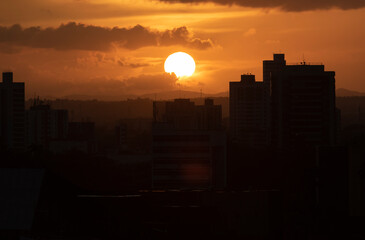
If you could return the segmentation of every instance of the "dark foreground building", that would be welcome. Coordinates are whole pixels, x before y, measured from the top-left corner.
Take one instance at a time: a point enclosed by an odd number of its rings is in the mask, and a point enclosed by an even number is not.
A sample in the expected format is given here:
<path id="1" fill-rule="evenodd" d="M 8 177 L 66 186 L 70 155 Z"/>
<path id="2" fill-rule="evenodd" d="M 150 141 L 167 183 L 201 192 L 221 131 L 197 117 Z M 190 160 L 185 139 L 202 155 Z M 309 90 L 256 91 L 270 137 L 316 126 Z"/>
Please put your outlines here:
<path id="1" fill-rule="evenodd" d="M 331 71 L 325 71 L 324 65 L 320 64 L 309 65 L 305 61 L 298 65 L 287 65 L 284 54 L 274 54 L 274 60 L 268 60 L 263 63 L 263 79 L 265 86 L 270 87 L 270 102 L 271 128 L 272 144 L 280 148 L 303 146 L 330 145 L 333 146 L 336 142 L 336 118 L 335 95 L 335 72 Z"/>
<path id="2" fill-rule="evenodd" d="M 243 144 L 250 147 L 260 147 L 267 146 L 269 143 L 268 127 L 267 104 L 268 99 L 266 95 L 264 83 L 255 81 L 255 75 L 241 75 L 241 82 L 230 82 L 229 89 L 230 87 L 230 131 L 232 140 Z"/>
<path id="3" fill-rule="evenodd" d="M 153 147 L 153 187 L 163 189 L 193 189 L 224 188 L 226 184 L 226 135 L 221 126 L 222 119 L 221 106 L 214 105 L 212 100 L 208 99 L 205 101 L 205 105 L 197 106 L 188 99 L 176 99 L 172 102 L 165 101 L 161 102 L 154 102 Z"/>
<path id="4" fill-rule="evenodd" d="M 304 62 L 296 65 L 286 65 L 285 54 L 274 54 L 274 59 L 263 61 L 263 82 L 256 82 L 254 75 L 241 75 L 241 82 L 230 82 L 230 133 L 232 140 L 240 142 L 245 146 L 252 147 L 261 147 L 265 145 L 270 145 L 278 149 L 305 147 L 312 148 L 319 145 L 332 146 L 337 142 L 338 123 L 338 111 L 335 106 L 335 71 L 325 71 L 324 65 L 320 64 L 311 65 Z"/>
<path id="5" fill-rule="evenodd" d="M 67 138 L 68 130 L 68 111 L 60 109 L 52 109 L 50 105 L 44 103 L 38 99 L 39 100 L 34 100 L 34 104 L 26 112 L 26 123 L 27 129 L 26 133 L 28 146 L 41 146 L 45 149 L 48 149 L 51 141 L 65 139 Z"/>
<path id="6" fill-rule="evenodd" d="M 3 80 L 0 84 L 0 147 L 8 149 L 21 149 L 25 147 L 25 111 L 24 100 L 25 96 L 24 91 L 24 82 L 13 82 L 13 72 L 3 72 Z"/>

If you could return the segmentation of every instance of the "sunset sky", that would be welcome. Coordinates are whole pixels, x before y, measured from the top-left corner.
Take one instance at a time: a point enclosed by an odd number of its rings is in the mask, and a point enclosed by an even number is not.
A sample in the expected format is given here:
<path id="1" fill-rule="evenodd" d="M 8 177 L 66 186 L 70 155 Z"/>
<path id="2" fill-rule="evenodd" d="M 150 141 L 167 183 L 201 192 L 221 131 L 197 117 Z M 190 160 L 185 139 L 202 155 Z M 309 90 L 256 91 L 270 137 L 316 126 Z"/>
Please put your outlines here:
<path id="1" fill-rule="evenodd" d="M 286 53 L 287 63 L 301 62 L 303 58 L 308 62 L 322 62 L 327 70 L 336 71 L 336 87 L 365 92 L 365 75 L 363 71 L 365 60 L 365 0 L 200 0 L 163 0 L 159 1 L 143 0 L 0 0 L 0 65 L 2 71 L 13 71 L 15 81 L 25 81 L 27 99 L 36 95 L 43 97 L 64 97 L 78 95 L 97 97 L 101 99 L 121 99 L 126 96 L 145 94 L 179 89 L 215 93 L 228 91 L 228 81 L 239 81 L 241 73 L 251 73 L 256 75 L 258 80 L 262 80 L 262 59 L 272 59 L 272 54 L 278 52 Z M 175 76 L 164 73 L 163 63 L 170 54 L 179 51 L 187 52 L 196 60 L 196 70 L 192 77 L 179 81 Z"/>

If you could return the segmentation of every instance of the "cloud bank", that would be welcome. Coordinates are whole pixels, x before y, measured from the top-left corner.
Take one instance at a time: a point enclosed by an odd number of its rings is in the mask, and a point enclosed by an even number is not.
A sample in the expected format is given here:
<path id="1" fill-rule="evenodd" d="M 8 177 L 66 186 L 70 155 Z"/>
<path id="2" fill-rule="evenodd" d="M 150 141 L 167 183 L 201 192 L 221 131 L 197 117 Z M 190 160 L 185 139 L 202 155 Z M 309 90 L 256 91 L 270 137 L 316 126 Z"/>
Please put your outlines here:
<path id="1" fill-rule="evenodd" d="M 222 5 L 233 5 L 233 4 L 245 7 L 260 8 L 278 8 L 285 11 L 296 11 L 294 12 L 313 10 L 324 10 L 328 9 L 337 8 L 345 10 L 352 9 L 356 9 L 365 7 L 365 0 L 159 0 L 163 2 L 176 3 L 202 3 L 211 2 Z"/>
<path id="2" fill-rule="evenodd" d="M 11 52 L 9 49 L 16 47 L 45 48 L 60 50 L 86 50 L 107 51 L 114 47 L 120 47 L 132 50 L 144 47 L 153 46 L 164 46 L 179 45 L 196 49 L 206 49 L 212 47 L 212 41 L 209 39 L 204 40 L 193 36 L 185 26 L 168 30 L 161 31 L 155 30 L 138 25 L 130 28 L 118 28 L 120 27 L 108 28 L 71 22 L 69 23 L 60 25 L 58 28 L 45 28 L 35 27 L 23 28 L 19 25 L 14 25 L 10 27 L 0 26 L 0 50 Z M 4 48 L 5 45 L 9 48 Z"/>

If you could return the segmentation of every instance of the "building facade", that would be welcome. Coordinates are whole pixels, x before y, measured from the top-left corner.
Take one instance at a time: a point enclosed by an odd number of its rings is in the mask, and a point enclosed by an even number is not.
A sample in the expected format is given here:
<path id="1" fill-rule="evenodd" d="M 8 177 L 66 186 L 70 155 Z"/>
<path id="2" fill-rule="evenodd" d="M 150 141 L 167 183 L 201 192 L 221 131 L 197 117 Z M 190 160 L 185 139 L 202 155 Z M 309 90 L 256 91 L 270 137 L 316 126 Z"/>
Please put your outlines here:
<path id="1" fill-rule="evenodd" d="M 1 147 L 8 149 L 21 149 L 25 147 L 25 86 L 23 82 L 13 82 L 13 72 L 3 72 L 3 80 L 0 84 L 0 143 Z"/>
<path id="2" fill-rule="evenodd" d="M 335 71 L 325 71 L 323 64 L 308 64 L 304 62 L 293 65 L 286 65 L 285 54 L 274 54 L 273 60 L 263 60 L 263 82 L 256 82 L 254 75 L 242 75 L 241 82 L 230 82 L 230 133 L 231 139 L 250 147 L 260 147 L 267 145 L 280 149 L 285 148 L 325 146 L 333 146 L 337 140 L 339 125 L 339 112 L 335 106 Z"/>
<path id="3" fill-rule="evenodd" d="M 211 100 L 206 100 L 205 105 L 197 106 L 188 99 L 177 99 L 173 101 L 154 102 L 154 114 L 152 150 L 153 154 L 153 187 L 159 189 L 195 189 L 224 188 L 226 184 L 226 134 L 221 128 L 221 106 L 214 105 Z"/>
<path id="4" fill-rule="evenodd" d="M 233 141 L 240 143 L 248 147 L 260 147 L 268 145 L 269 141 L 268 130 L 268 120 L 267 103 L 268 99 L 266 96 L 265 87 L 264 83 L 255 81 L 255 75 L 241 75 L 241 82 L 230 82 L 230 135 Z"/>
<path id="5" fill-rule="evenodd" d="M 27 142 L 28 146 L 35 145 L 42 146 L 48 148 L 50 141 L 55 140 L 59 140 L 66 139 L 68 134 L 68 111 L 60 109 L 51 109 L 51 106 L 47 104 L 44 104 L 40 101 L 35 100 L 34 104 L 26 112 L 27 134 Z"/>
<path id="6" fill-rule="evenodd" d="M 304 62 L 293 65 L 287 65 L 284 54 L 274 54 L 274 60 L 264 61 L 263 72 L 265 86 L 270 86 L 269 94 L 270 108 L 269 107 L 271 124 L 270 125 L 271 141 L 272 145 L 279 148 L 296 147 L 308 147 L 322 145 L 334 145 L 336 142 L 336 134 L 337 130 L 336 125 L 335 88 L 335 72 L 331 71 L 325 71 L 324 65 L 320 64 L 310 65 Z"/>

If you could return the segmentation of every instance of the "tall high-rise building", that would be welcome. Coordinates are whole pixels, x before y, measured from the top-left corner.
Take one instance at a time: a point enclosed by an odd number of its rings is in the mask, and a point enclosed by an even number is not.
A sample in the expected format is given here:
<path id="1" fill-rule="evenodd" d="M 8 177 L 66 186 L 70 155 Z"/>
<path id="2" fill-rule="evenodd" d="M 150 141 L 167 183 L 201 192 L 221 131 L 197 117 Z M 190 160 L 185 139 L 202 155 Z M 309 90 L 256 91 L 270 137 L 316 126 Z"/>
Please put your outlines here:
<path id="1" fill-rule="evenodd" d="M 336 143 L 338 128 L 337 120 L 339 111 L 335 108 L 335 71 L 325 71 L 324 65 L 320 64 L 315 65 L 304 63 L 293 65 L 286 65 L 285 54 L 274 54 L 274 60 L 263 60 L 263 82 L 256 82 L 254 75 L 241 75 L 241 82 L 230 82 L 230 134 L 233 140 L 252 147 L 268 144 L 277 148 L 306 147 L 312 147 L 321 145 L 330 146 Z"/>
<path id="2" fill-rule="evenodd" d="M 286 65 L 285 54 L 274 54 L 273 60 L 263 60 L 263 80 L 265 88 L 265 93 L 267 114 L 269 121 L 267 121 L 267 127 L 269 130 L 269 139 L 272 139 L 272 118 L 277 116 L 272 116 L 276 114 L 272 112 L 272 106 L 278 104 L 278 101 L 281 101 L 281 86 L 280 81 L 276 81 L 274 80 L 285 67 Z"/>
<path id="3" fill-rule="evenodd" d="M 188 99 L 177 99 L 173 101 L 161 101 L 153 103 L 154 118 L 153 131 L 153 144 L 152 148 L 153 156 L 153 187 L 166 189 L 190 189 L 223 188 L 226 184 L 226 135 L 221 126 L 222 115 L 221 106 L 215 105 L 212 100 L 206 100 L 204 105 L 197 106 Z"/>
<path id="4" fill-rule="evenodd" d="M 34 105 L 30 107 L 30 109 L 26 111 L 27 139 L 27 145 L 41 145 L 47 149 L 49 144 L 51 140 L 57 140 L 66 139 L 68 134 L 68 111 L 60 109 L 51 109 L 51 106 L 40 101 L 35 100 Z"/>
<path id="5" fill-rule="evenodd" d="M 222 109 L 221 105 L 214 105 L 214 103 L 213 99 L 205 99 L 204 105 L 197 105 L 196 108 L 196 114 L 197 128 L 203 130 L 217 130 L 221 129 L 222 125 Z"/>
<path id="6" fill-rule="evenodd" d="M 300 146 L 334 145 L 336 141 L 336 119 L 335 96 L 335 72 L 331 71 L 325 71 L 323 64 L 311 65 L 304 62 L 296 65 L 286 65 L 284 54 L 274 54 L 274 60 L 264 61 L 263 66 L 263 78 L 265 86 L 269 86 L 270 114 L 271 141 L 274 146 L 280 148 Z"/>
<path id="7" fill-rule="evenodd" d="M 12 149 L 20 149 L 25 147 L 25 91 L 24 82 L 13 82 L 13 72 L 3 72 L 3 80 L 0 84 L 0 145 L 5 148 Z"/>
<path id="8" fill-rule="evenodd" d="M 269 144 L 268 135 L 268 118 L 267 103 L 268 99 L 266 96 L 265 87 L 264 83 L 255 81 L 255 75 L 241 75 L 241 82 L 230 82 L 230 135 L 233 141 L 240 143 L 247 147 L 261 147 Z"/>

